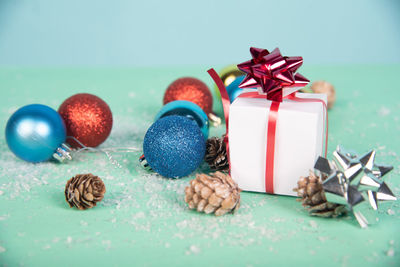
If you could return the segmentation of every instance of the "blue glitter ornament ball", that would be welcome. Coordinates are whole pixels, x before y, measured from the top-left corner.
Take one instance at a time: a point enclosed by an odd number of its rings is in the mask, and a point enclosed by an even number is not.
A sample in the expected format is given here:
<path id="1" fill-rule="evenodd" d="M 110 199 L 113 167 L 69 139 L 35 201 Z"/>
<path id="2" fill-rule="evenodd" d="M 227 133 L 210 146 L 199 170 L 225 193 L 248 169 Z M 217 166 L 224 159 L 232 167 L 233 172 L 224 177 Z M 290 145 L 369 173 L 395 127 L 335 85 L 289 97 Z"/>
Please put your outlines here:
<path id="1" fill-rule="evenodd" d="M 66 128 L 60 115 L 53 109 L 47 106 L 39 104 L 31 104 L 23 107 L 16 111 L 8 120 L 5 133 L 7 143 L 10 149 L 15 155 L 24 160 L 30 162 L 38 162 L 45 161 L 51 158 L 56 151 L 66 139 Z"/>
<path id="2" fill-rule="evenodd" d="M 157 120 L 148 130 L 144 138 L 143 147 L 144 154 L 147 161 L 153 170 L 163 176 L 170 178 L 177 178 L 185 176 L 192 172 L 202 163 L 204 156 L 206 147 L 205 140 L 201 131 L 196 122 L 183 116 L 171 115 Z"/>

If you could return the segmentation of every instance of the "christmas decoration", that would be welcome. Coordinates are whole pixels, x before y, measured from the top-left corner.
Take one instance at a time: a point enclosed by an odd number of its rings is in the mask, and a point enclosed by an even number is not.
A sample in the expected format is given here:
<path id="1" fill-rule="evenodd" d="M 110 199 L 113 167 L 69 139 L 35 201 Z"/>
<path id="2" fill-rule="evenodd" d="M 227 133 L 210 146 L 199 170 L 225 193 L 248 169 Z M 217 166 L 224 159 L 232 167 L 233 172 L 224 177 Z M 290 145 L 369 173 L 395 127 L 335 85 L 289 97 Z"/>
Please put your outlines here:
<path id="1" fill-rule="evenodd" d="M 205 140 L 203 135 L 196 123 L 192 120 L 182 116 L 171 115 L 157 120 L 148 130 L 144 138 L 143 147 L 144 155 L 150 167 L 156 172 L 168 178 L 177 178 L 185 176 L 191 173 L 200 165 L 203 160 L 205 152 Z"/>
<path id="2" fill-rule="evenodd" d="M 206 149 L 205 160 L 208 164 L 212 170 L 227 171 L 229 171 L 229 164 L 226 152 L 226 145 L 224 141 L 224 138 L 212 137 L 213 138 L 209 138 L 206 142 Z"/>
<path id="3" fill-rule="evenodd" d="M 333 85 L 325 81 L 316 81 L 312 83 L 310 87 L 313 92 L 316 93 L 322 93 L 327 94 L 328 104 L 328 109 L 332 108 L 335 102 L 336 98 L 336 94 L 335 89 Z"/>
<path id="4" fill-rule="evenodd" d="M 192 102 L 184 100 L 178 100 L 170 102 L 163 106 L 163 107 L 156 116 L 155 120 L 168 116 L 173 115 L 177 115 L 186 117 L 195 121 L 201 130 L 203 134 L 205 139 L 208 139 L 209 125 L 208 117 L 200 107 Z"/>
<path id="5" fill-rule="evenodd" d="M 71 149 L 64 143 L 66 139 L 66 129 L 63 120 L 57 112 L 48 106 L 37 104 L 31 104 L 23 107 L 17 110 L 9 119 L 6 126 L 6 141 L 11 151 L 18 157 L 26 161 L 35 163 L 48 160 L 53 157 L 61 161 L 65 159 L 71 159 L 70 153 Z"/>
<path id="6" fill-rule="evenodd" d="M 259 87 L 259 92 L 254 91 L 242 92 L 231 105 L 225 86 L 213 69 L 208 71 L 218 87 L 221 93 L 226 125 L 226 136 L 225 141 L 231 176 L 243 190 L 288 195 L 295 195 L 293 189 L 297 183 L 298 177 L 306 175 L 313 166 L 317 157 L 323 153 L 323 141 L 325 137 L 325 152 L 327 139 L 324 133 L 324 125 L 327 120 L 326 103 L 326 95 L 320 94 L 301 94 L 296 92 L 309 81 L 299 74 L 295 73 L 302 63 L 302 57 L 283 57 L 278 48 L 270 53 L 266 49 L 250 48 L 253 59 L 238 65 L 239 69 L 247 73 L 239 87 L 248 88 Z"/>
<path id="7" fill-rule="evenodd" d="M 261 87 L 262 92 L 266 95 L 266 99 L 275 101 L 282 102 L 283 97 L 298 90 L 308 84 L 310 81 L 300 74 L 294 72 L 301 66 L 303 61 L 302 57 L 284 57 L 280 54 L 280 50 L 277 48 L 270 53 L 269 50 L 251 47 L 250 52 L 253 58 L 250 60 L 238 65 L 239 69 L 247 74 L 239 87 L 242 88 L 248 88 Z"/>
<path id="8" fill-rule="evenodd" d="M 108 105 L 100 98 L 94 95 L 85 93 L 77 94 L 70 97 L 63 102 L 59 108 L 58 111 L 65 122 L 67 130 L 67 135 L 74 137 L 86 146 L 89 147 L 96 147 L 106 140 L 110 133 L 112 128 L 113 120 L 111 111 Z M 74 139 L 69 139 L 68 141 L 71 146 L 76 147 L 81 147 Z"/>
<path id="9" fill-rule="evenodd" d="M 144 154 L 142 154 L 139 159 L 139 162 L 143 169 L 147 170 L 148 171 L 152 171 L 152 170 L 145 157 Z"/>
<path id="10" fill-rule="evenodd" d="M 241 71 L 240 71 L 236 65 L 229 65 L 221 70 L 218 74 L 220 77 L 225 87 L 227 87 L 235 80 L 239 77 L 244 75 L 246 74 Z M 221 98 L 221 96 L 217 86 L 215 85 L 214 84 L 214 89 L 216 94 L 218 98 Z"/>
<path id="11" fill-rule="evenodd" d="M 243 89 L 239 87 L 239 86 L 243 80 L 244 80 L 245 76 L 239 76 L 226 87 L 227 92 L 231 103 L 242 93 L 243 93 Z"/>
<path id="12" fill-rule="evenodd" d="M 77 209 L 83 210 L 91 208 L 95 206 L 98 202 L 102 200 L 106 191 L 105 186 L 103 182 L 99 177 L 90 173 L 88 174 L 79 174 L 73 177 L 67 181 L 65 188 L 65 197 L 67 201 L 71 208 L 75 206 Z"/>
<path id="13" fill-rule="evenodd" d="M 169 85 L 164 95 L 163 103 L 166 104 L 173 101 L 178 100 L 186 100 L 192 102 L 196 104 L 203 109 L 206 114 L 212 113 L 212 106 L 213 102 L 212 95 L 209 89 L 206 84 L 199 80 L 195 78 L 189 77 L 185 77 L 176 80 Z"/>
<path id="14" fill-rule="evenodd" d="M 304 207 L 308 210 L 310 214 L 314 216 L 327 217 L 337 217 L 347 212 L 344 205 L 327 202 L 324 191 L 322 187 L 322 182 L 326 176 L 320 177 L 316 176 L 314 172 L 310 171 L 309 176 L 305 177 L 301 177 L 298 182 L 298 187 L 294 189 L 294 190 L 301 199 L 297 199 L 297 201 L 301 201 Z"/>
<path id="15" fill-rule="evenodd" d="M 333 153 L 334 162 L 325 158 L 319 157 L 314 168 L 328 177 L 322 182 L 322 186 L 325 192 L 326 198 L 328 202 L 346 205 L 347 209 L 352 212 L 362 228 L 367 227 L 373 220 L 367 218 L 364 213 L 369 211 L 364 206 L 369 204 L 373 210 L 378 210 L 379 201 L 393 201 L 397 199 L 385 182 L 381 178 L 392 170 L 392 166 L 377 165 L 375 162 L 376 151 L 372 150 L 361 156 L 358 156 L 345 151 L 342 148 L 338 147 Z"/>
<path id="16" fill-rule="evenodd" d="M 199 212 L 203 212 L 207 214 L 213 213 L 217 216 L 223 215 L 229 212 L 233 212 L 237 211 L 240 205 L 240 190 L 237 185 L 228 174 L 225 174 L 221 172 L 217 172 L 209 175 L 203 174 L 197 174 L 195 179 L 190 181 L 190 186 L 186 187 L 185 192 L 185 202 L 188 203 L 190 209 L 195 209 Z"/>

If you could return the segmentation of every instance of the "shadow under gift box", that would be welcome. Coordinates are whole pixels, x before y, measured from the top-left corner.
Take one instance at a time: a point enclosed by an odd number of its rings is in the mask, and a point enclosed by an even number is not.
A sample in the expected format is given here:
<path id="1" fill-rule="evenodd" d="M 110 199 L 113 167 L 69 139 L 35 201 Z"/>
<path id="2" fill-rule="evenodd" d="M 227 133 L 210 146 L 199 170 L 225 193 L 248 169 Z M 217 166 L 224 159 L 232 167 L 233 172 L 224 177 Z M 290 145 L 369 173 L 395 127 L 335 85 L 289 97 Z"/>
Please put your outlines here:
<path id="1" fill-rule="evenodd" d="M 316 160 L 323 152 L 325 114 L 323 104 L 319 102 L 298 102 L 284 98 L 279 107 L 276 128 L 274 161 L 273 192 L 276 194 L 296 196 L 296 192 L 293 192 L 293 188 L 297 187 L 297 181 L 302 176 L 308 176 L 309 170 L 313 169 Z M 229 140 L 231 175 L 243 191 L 266 192 L 266 181 L 265 177 L 266 165 L 266 154 L 268 130 L 268 120 L 269 110 L 272 102 L 264 98 L 245 98 L 239 97 L 230 105 L 229 118 Z M 300 98 L 319 99 L 327 103 L 327 98 L 325 94 L 319 94 L 297 93 L 296 96 Z"/>

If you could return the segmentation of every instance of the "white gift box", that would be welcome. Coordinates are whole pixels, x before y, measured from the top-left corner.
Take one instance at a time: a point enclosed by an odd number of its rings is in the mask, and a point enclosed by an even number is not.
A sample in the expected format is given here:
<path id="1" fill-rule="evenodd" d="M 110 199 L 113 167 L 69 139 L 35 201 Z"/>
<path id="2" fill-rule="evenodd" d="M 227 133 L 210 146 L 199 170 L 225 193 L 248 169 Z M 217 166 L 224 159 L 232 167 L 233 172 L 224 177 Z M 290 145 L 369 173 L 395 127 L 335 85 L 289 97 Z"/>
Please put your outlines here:
<path id="1" fill-rule="evenodd" d="M 309 170 L 313 169 L 316 160 L 323 152 L 325 114 L 323 104 L 319 102 L 297 102 L 293 100 L 284 99 L 280 104 L 276 126 L 273 183 L 273 190 L 275 194 L 297 196 L 293 190 L 297 185 L 297 181 L 302 176 L 308 176 Z M 245 191 L 266 192 L 265 178 L 266 164 L 266 154 L 269 110 L 272 102 L 264 98 L 245 98 L 239 97 L 230 105 L 229 118 L 229 141 L 231 176 L 238 184 L 241 189 Z M 300 98 L 319 99 L 327 103 L 327 98 L 325 94 L 319 94 L 297 93 L 296 96 Z"/>

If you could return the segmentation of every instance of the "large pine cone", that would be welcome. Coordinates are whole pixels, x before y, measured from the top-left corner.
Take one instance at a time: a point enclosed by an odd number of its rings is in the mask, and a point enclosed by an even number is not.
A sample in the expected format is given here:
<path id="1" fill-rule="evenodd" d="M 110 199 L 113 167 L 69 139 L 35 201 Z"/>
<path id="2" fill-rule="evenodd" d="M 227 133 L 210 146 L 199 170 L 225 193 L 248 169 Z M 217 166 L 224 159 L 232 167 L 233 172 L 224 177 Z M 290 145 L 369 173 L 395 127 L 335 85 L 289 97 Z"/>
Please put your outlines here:
<path id="1" fill-rule="evenodd" d="M 229 212 L 235 212 L 240 206 L 240 190 L 236 182 L 235 183 L 229 175 L 221 172 L 217 172 L 209 175 L 203 174 L 197 174 L 195 179 L 190 181 L 190 186 L 186 187 L 185 192 L 185 200 L 188 204 L 190 209 L 197 209 L 198 212 L 213 213 L 217 216 L 223 215 Z"/>
<path id="2" fill-rule="evenodd" d="M 326 177 L 319 178 L 321 177 L 316 176 L 314 172 L 310 171 L 309 177 L 301 177 L 298 182 L 298 187 L 294 189 L 294 190 L 301 199 L 297 199 L 297 201 L 301 201 L 303 206 L 308 210 L 311 215 L 323 217 L 337 217 L 347 212 L 344 205 L 337 204 L 335 203 L 327 202 L 326 198 L 325 193 L 322 186 L 322 180 L 326 179 Z"/>
<path id="3" fill-rule="evenodd" d="M 67 181 L 65 189 L 65 194 L 66 200 L 69 204 L 71 208 L 74 206 L 81 210 L 87 209 L 96 206 L 96 203 L 102 200 L 106 191 L 105 186 L 102 180 L 98 177 L 92 174 L 79 174 Z"/>
<path id="4" fill-rule="evenodd" d="M 229 164 L 226 149 L 226 145 L 222 136 L 222 138 L 214 137 L 210 137 L 206 142 L 206 149 L 205 160 L 208 164 L 212 170 L 227 171 L 229 170 Z"/>

